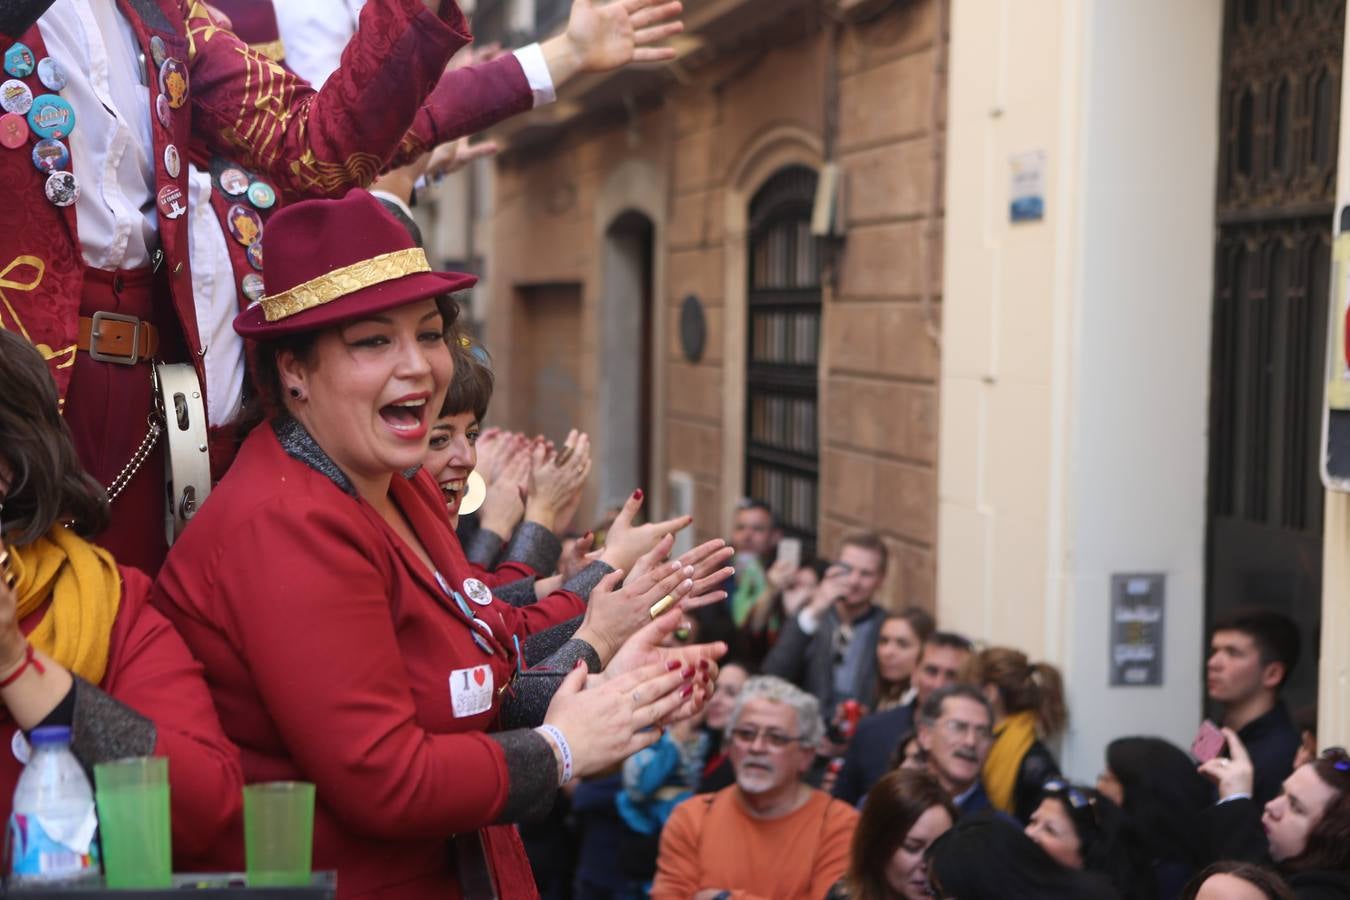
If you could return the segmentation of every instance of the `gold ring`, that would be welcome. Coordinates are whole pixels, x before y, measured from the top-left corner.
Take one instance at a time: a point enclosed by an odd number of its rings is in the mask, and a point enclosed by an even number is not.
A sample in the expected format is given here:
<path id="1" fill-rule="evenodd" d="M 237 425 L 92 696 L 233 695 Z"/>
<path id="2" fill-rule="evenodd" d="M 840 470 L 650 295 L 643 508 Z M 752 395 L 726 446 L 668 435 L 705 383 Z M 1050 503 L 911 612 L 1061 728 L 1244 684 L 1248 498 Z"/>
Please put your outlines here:
<path id="1" fill-rule="evenodd" d="M 668 594 L 651 606 L 649 611 L 652 619 L 656 618 L 670 609 L 677 601 L 674 596 Z"/>

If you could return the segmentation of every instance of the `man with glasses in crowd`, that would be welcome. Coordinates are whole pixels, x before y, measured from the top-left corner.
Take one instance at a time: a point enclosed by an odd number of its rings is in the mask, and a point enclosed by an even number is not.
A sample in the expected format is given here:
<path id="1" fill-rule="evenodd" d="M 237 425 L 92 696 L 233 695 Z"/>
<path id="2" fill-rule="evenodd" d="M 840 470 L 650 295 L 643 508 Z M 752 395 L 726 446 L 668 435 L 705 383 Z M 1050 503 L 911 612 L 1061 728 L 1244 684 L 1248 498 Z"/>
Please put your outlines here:
<path id="1" fill-rule="evenodd" d="M 930 634 L 924 643 L 912 679 L 916 694 L 914 702 L 862 718 L 845 754 L 844 763 L 835 783 L 834 796 L 855 805 L 893 765 L 893 758 L 904 737 L 914 729 L 917 714 L 929 696 L 941 689 L 956 682 L 972 651 L 972 646 L 967 638 L 952 632 L 937 631 Z"/>
<path id="2" fill-rule="evenodd" d="M 779 678 L 763 676 L 748 680 L 739 695 L 727 731 L 736 783 L 716 793 L 690 798 L 675 809 L 662 832 L 657 874 L 650 894 L 653 900 L 724 900 L 737 892 L 760 897 L 822 897 L 847 869 L 850 844 L 858 816 L 852 808 L 803 782 L 824 732 L 817 699 Z"/>
<path id="3" fill-rule="evenodd" d="M 992 807 L 979 777 L 993 741 L 994 714 L 989 702 L 974 685 L 957 683 L 941 688 L 929 696 L 921 706 L 917 732 L 919 743 L 926 757 L 928 769 L 949 795 L 963 817 Z"/>

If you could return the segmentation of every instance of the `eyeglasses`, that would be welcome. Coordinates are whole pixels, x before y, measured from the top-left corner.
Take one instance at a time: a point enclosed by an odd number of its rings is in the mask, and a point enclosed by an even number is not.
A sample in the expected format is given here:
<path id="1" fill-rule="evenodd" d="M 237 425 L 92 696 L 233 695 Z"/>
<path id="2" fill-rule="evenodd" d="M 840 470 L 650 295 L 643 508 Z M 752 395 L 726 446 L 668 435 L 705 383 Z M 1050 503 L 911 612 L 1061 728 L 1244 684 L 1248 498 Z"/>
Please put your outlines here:
<path id="1" fill-rule="evenodd" d="M 766 746 L 774 750 L 782 750 L 790 745 L 801 741 L 801 735 L 787 735 L 777 731 L 764 730 L 749 726 L 739 726 L 731 731 L 731 735 L 734 741 L 745 746 L 753 746 L 762 735 Z"/>
<path id="2" fill-rule="evenodd" d="M 1342 747 L 1331 747 L 1323 751 L 1320 755 L 1321 759 L 1331 762 L 1333 768 L 1342 773 L 1350 774 L 1350 755 L 1348 755 L 1346 749 Z"/>
<path id="3" fill-rule="evenodd" d="M 976 741 L 983 743 L 991 742 L 993 738 L 992 730 L 988 726 L 975 724 L 957 719 L 942 719 L 937 724 L 951 737 L 957 739 L 964 739 L 973 734 Z"/>

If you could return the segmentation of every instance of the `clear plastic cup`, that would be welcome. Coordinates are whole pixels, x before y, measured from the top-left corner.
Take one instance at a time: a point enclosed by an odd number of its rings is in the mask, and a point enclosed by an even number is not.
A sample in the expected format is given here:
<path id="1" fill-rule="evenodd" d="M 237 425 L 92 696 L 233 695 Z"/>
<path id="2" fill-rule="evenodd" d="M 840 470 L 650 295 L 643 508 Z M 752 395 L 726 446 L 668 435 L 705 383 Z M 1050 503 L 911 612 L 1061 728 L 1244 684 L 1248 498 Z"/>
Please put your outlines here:
<path id="1" fill-rule="evenodd" d="M 243 791 L 247 878 L 249 885 L 280 885 L 285 886 L 308 885 L 311 875 L 315 785 L 304 782 L 269 782 L 245 786 Z"/>
<path id="2" fill-rule="evenodd" d="M 168 888 L 172 882 L 170 795 L 167 757 L 137 757 L 95 764 L 96 799 L 106 883 L 109 888 Z"/>

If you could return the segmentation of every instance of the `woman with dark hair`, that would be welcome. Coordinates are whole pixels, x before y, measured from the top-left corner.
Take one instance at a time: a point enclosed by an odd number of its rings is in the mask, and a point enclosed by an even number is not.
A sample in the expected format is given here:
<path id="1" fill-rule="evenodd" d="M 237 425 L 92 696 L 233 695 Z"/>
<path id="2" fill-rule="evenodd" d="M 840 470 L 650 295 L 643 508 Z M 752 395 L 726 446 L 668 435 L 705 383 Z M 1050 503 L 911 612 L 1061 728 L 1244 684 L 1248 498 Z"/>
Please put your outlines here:
<path id="1" fill-rule="evenodd" d="M 1206 868 L 1187 885 L 1180 900 L 1297 900 L 1294 893 L 1279 875 L 1265 868 L 1249 863 L 1233 861 L 1222 861 Z"/>
<path id="2" fill-rule="evenodd" d="M 1044 662 L 1032 664 L 1024 653 L 1011 648 L 992 647 L 971 655 L 961 680 L 979 686 L 992 707 L 995 715 L 994 740 L 982 768 L 981 779 L 993 807 L 1026 823 L 1039 802 L 1041 785 L 1059 776 L 1058 763 L 1042 740 L 1051 738 L 1063 730 L 1068 719 L 1060 672 L 1053 666 Z"/>
<path id="3" fill-rule="evenodd" d="M 1123 833 L 1123 815 L 1117 806 L 1093 789 L 1053 780 L 1044 786 L 1041 800 L 1024 831 L 1054 860 L 1067 868 L 1095 872 L 1104 876 L 1128 898 L 1155 898 L 1155 887 L 1151 877 L 1140 877 L 1147 865 L 1134 857 Z"/>
<path id="4" fill-rule="evenodd" d="M 925 900 L 930 896 L 926 852 L 935 840 L 953 826 L 958 814 L 948 795 L 930 774 L 912 770 L 895 770 L 883 777 L 868 794 L 852 839 L 849 868 L 843 879 L 831 890 L 827 900 Z"/>
<path id="5" fill-rule="evenodd" d="M 1252 763 L 1244 745 L 1233 730 L 1224 727 L 1229 756 L 1214 758 L 1200 765 L 1200 772 L 1217 785 L 1220 801 L 1205 811 L 1201 821 L 1211 844 L 1212 858 L 1241 860 L 1263 864 L 1273 863 L 1300 900 L 1343 900 L 1350 897 L 1350 757 L 1342 747 L 1326 749 L 1317 759 L 1294 770 L 1283 782 L 1280 794 L 1259 809 L 1251 798 L 1254 779 Z"/>
<path id="6" fill-rule="evenodd" d="M 1007 900 L 1011 898 L 1035 898 L 1039 900 L 1120 900 L 1121 894 L 1099 874 L 1065 868 L 1056 862 L 1014 824 L 993 812 L 980 814 L 964 820 L 936 840 L 929 851 L 929 875 L 933 897 L 949 900 Z"/>
<path id="7" fill-rule="evenodd" d="M 900 611 L 887 614 L 879 627 L 876 649 L 877 697 L 875 713 L 911 703 L 914 697 L 911 679 L 925 640 L 935 629 L 934 618 L 920 607 L 909 607 Z"/>
<path id="8" fill-rule="evenodd" d="M 1207 848 L 1199 822 L 1200 813 L 1212 802 L 1213 789 L 1196 770 L 1194 762 L 1184 751 L 1163 739 L 1154 737 L 1127 737 L 1114 740 L 1106 750 L 1106 767 L 1098 778 L 1097 789 L 1123 810 L 1130 842 L 1150 864 L 1159 900 L 1174 900 L 1206 858 Z"/>
<path id="9" fill-rule="evenodd" d="M 308 780 L 316 785 L 314 866 L 338 869 L 339 896 L 430 897 L 530 895 L 534 885 L 517 832 L 509 824 L 547 812 L 562 783 L 605 770 L 660 737 L 660 726 L 694 712 L 724 647 L 659 647 L 680 624 L 678 611 L 652 618 L 648 609 L 669 595 L 680 601 L 694 588 L 687 569 L 653 558 L 662 538 L 686 521 L 613 530 L 604 553 L 614 569 L 585 602 L 569 591 L 519 609 L 497 599 L 472 574 L 447 520 L 444 496 L 423 466 L 430 430 L 454 373 L 444 309 L 435 298 L 472 284 L 471 276 L 433 272 L 424 254 L 369 193 L 355 189 L 339 200 L 302 201 L 278 211 L 265 231 L 266 296 L 235 319 L 236 332 L 257 342 L 255 380 L 270 418 L 247 434 L 234 464 L 172 549 L 155 585 L 155 599 L 203 661 L 224 728 L 241 746 L 246 780 Z M 215 842 L 214 863 L 233 867 L 243 859 L 239 834 Z M 576 632 L 542 650 L 534 643 L 574 617 L 583 617 Z M 629 572 L 646 555 L 647 574 Z"/>
<path id="10" fill-rule="evenodd" d="M 198 664 L 165 618 L 148 605 L 150 580 L 138 570 L 118 565 L 109 553 L 86 540 L 108 522 L 108 499 L 103 489 L 81 466 L 59 407 L 56 386 L 41 355 L 17 333 L 0 328 L 0 704 L 0 736 L 15 753 L 0 755 L 0 818 L 8 822 L 11 801 L 28 749 L 25 733 L 45 724 L 71 727 L 74 753 L 87 768 L 99 762 L 136 755 L 168 756 L 174 853 L 178 869 L 192 868 L 238 820 L 242 779 L 238 752 L 224 735 Z"/>

